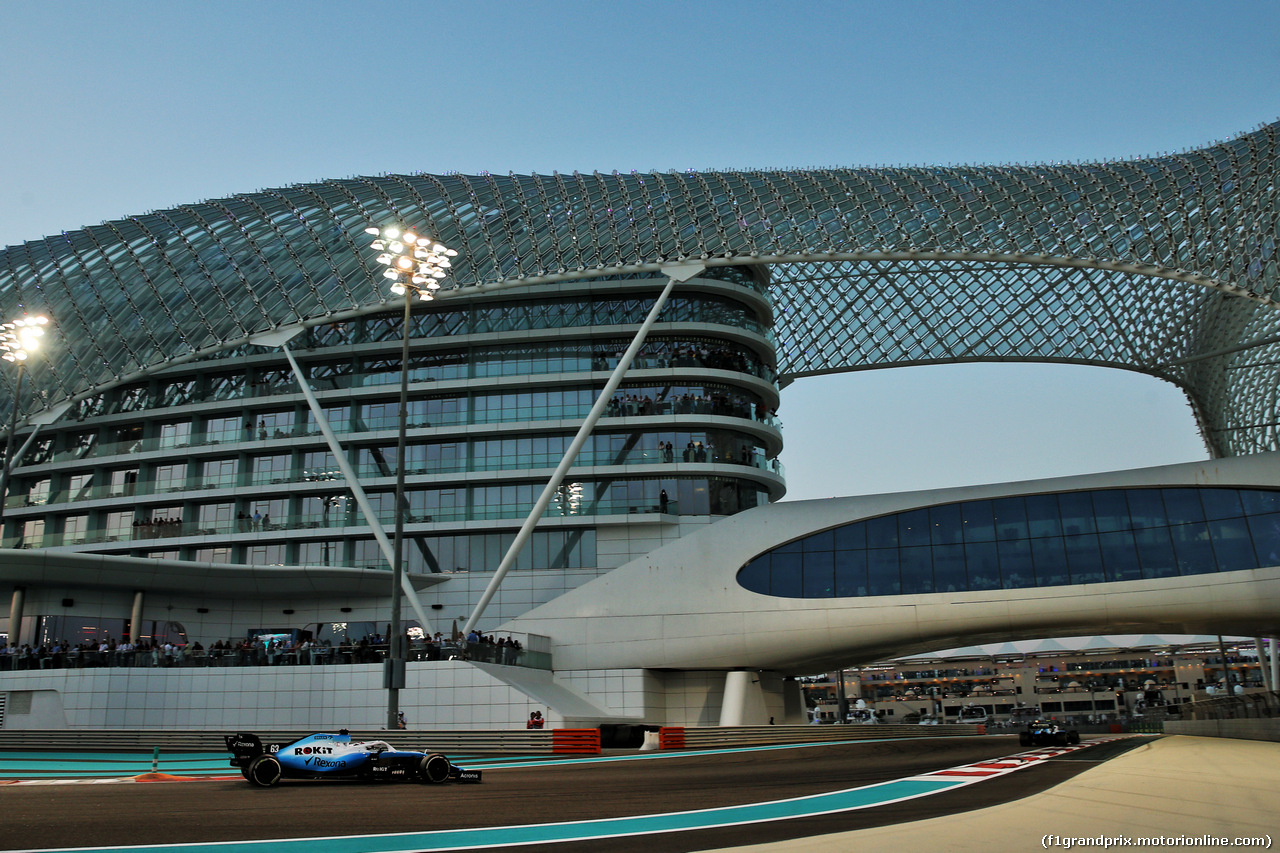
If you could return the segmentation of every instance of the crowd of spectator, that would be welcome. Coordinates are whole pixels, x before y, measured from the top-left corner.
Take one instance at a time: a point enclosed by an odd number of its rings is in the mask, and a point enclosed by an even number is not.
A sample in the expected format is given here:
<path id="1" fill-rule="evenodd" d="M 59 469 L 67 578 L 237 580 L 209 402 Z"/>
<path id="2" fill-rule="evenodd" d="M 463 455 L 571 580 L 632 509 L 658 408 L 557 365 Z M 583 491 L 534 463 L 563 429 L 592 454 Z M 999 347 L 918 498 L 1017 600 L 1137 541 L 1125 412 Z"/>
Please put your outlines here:
<path id="1" fill-rule="evenodd" d="M 605 413 L 609 417 L 645 416 L 659 414 L 704 414 L 752 419 L 764 422 L 770 417 L 764 406 L 744 398 L 714 392 L 706 394 L 685 393 L 667 398 L 655 399 L 649 395 L 618 393 L 611 398 Z"/>
<path id="2" fill-rule="evenodd" d="M 166 536 L 176 535 L 181 531 L 182 521 L 180 517 L 174 518 L 155 517 L 136 520 L 132 523 L 134 539 L 156 538 Z"/>
<path id="3" fill-rule="evenodd" d="M 662 343 L 645 346 L 634 359 L 632 367 L 637 369 L 697 367 L 747 373 L 769 379 L 773 378 L 773 371 L 758 359 L 749 356 L 740 350 L 726 347 L 710 347 L 706 345 L 670 345 Z M 619 355 L 610 355 L 606 352 L 598 352 L 593 359 L 593 368 L 597 370 L 610 370 L 617 366 Z"/>
<path id="4" fill-rule="evenodd" d="M 136 645 L 111 639 L 73 644 L 63 640 L 37 645 L 0 643 L 0 671 L 91 668 L 95 667 L 260 666 L 380 663 L 388 653 L 388 644 L 381 635 L 368 635 L 357 640 L 347 637 L 337 640 L 296 640 L 284 634 L 234 640 L 219 640 L 207 648 L 197 641 L 189 644 L 142 641 Z M 437 632 L 434 636 L 407 639 L 407 659 L 414 661 L 469 660 L 517 666 L 522 664 L 523 646 L 514 636 L 497 638 L 473 631 L 465 643 Z"/>

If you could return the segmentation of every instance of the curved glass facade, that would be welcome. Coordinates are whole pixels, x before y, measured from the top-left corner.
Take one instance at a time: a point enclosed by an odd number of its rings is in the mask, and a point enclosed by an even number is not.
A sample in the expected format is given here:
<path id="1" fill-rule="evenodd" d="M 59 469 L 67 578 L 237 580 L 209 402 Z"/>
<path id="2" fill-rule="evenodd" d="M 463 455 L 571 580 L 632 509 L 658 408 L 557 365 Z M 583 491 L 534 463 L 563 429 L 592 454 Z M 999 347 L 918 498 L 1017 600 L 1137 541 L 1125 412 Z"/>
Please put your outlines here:
<path id="1" fill-rule="evenodd" d="M 52 548 L 251 565 L 380 566 L 385 562 L 288 363 L 278 350 L 248 345 L 83 399 L 65 418 L 44 429 L 18 463 L 6 505 L 3 547 Z M 665 279 L 637 276 L 576 283 L 570 293 L 419 304 L 411 320 L 405 507 L 410 571 L 481 571 L 495 566 L 568 446 Z M 517 569 L 598 569 L 596 525 L 655 515 L 672 525 L 682 516 L 727 515 L 768 502 L 782 494 L 773 346 L 765 333 L 769 307 L 758 288 L 704 276 L 668 304 L 545 515 L 553 527 L 536 532 Z M 402 320 L 398 311 L 315 327 L 294 345 L 302 373 L 385 529 L 394 525 Z"/>
<path id="2" fill-rule="evenodd" d="M 786 598 L 829 598 L 962 592 L 1160 578 L 1244 570 L 1280 565 L 1280 490 L 1181 487 L 1095 490 L 952 503 L 873 518 L 812 534 L 756 557 L 738 571 L 738 584 L 752 592 Z"/>
<path id="3" fill-rule="evenodd" d="M 1139 370 L 1185 388 L 1213 453 L 1239 455 L 1280 447 L 1276 366 L 1280 361 L 1280 254 L 1276 215 L 1280 122 L 1226 140 L 1177 154 L 1103 162 L 993 166 L 482 175 L 387 175 L 315 182 L 155 211 L 0 249 L 0 318 L 37 310 L 51 317 L 49 344 L 24 381 L 18 411 L 25 417 L 184 360 L 242 347 L 263 332 L 296 322 L 322 330 L 333 321 L 390 308 L 363 230 L 372 223 L 419 225 L 459 252 L 445 290 L 512 285 L 544 297 L 531 315 L 511 316 L 504 308 L 478 307 L 470 317 L 450 317 L 450 331 L 622 324 L 638 323 L 641 306 L 623 304 L 672 262 L 703 261 L 721 281 L 767 291 L 775 311 L 760 314 L 705 302 L 685 314 L 679 289 L 668 322 L 718 322 L 777 334 L 783 384 L 797 377 L 894 365 L 982 360 L 1074 362 Z M 619 300 L 583 298 L 572 287 L 585 279 L 637 287 Z M 12 372 L 0 370 L 0 422 L 6 422 L 17 390 Z M 397 322 L 389 311 L 381 326 L 392 334 Z M 770 265 L 767 278 L 747 267 Z"/>

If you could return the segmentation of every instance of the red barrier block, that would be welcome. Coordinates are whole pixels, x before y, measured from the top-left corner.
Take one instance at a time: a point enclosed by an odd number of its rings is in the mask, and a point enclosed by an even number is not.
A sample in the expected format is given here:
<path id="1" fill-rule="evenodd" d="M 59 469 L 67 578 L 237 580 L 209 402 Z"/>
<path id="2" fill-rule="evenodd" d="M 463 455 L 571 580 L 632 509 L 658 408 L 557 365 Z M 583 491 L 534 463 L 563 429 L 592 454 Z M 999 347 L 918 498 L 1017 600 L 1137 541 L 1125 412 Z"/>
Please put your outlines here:
<path id="1" fill-rule="evenodd" d="M 552 733 L 553 753 L 584 754 L 601 754 L 601 744 L 600 733 L 598 729 L 554 729 Z"/>
<path id="2" fill-rule="evenodd" d="M 672 749 L 681 749 L 685 748 L 685 729 L 682 727 L 661 727 L 659 730 L 659 747 L 661 750 Z"/>

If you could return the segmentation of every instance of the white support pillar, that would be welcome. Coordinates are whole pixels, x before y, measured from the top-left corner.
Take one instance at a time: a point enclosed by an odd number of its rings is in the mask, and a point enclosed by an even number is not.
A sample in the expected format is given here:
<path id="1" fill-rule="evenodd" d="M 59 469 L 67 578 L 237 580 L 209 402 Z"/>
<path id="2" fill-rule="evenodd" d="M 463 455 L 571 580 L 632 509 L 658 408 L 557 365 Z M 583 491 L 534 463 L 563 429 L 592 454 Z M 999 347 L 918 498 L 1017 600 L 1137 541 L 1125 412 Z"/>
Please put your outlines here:
<path id="1" fill-rule="evenodd" d="M 20 635 L 25 599 L 25 587 L 16 587 L 13 591 L 9 617 L 8 642 L 11 647 L 20 642 Z"/>
<path id="2" fill-rule="evenodd" d="M 1270 650 L 1270 669 L 1272 689 L 1276 691 L 1280 691 L 1280 655 L 1277 646 L 1279 639 L 1272 637 L 1269 642 Z"/>
<path id="3" fill-rule="evenodd" d="M 753 673 L 749 671 L 728 671 L 726 675 L 721 711 L 718 726 L 745 726 L 746 709 L 748 701 L 747 695 L 751 686 Z"/>
<path id="4" fill-rule="evenodd" d="M 675 264 L 662 269 L 669 280 L 623 355 L 551 477 L 500 563 L 496 571 L 462 630 L 464 637 L 475 627 L 523 548 L 594 427 L 606 409 L 609 402 L 665 304 L 676 282 L 684 282 L 705 270 L 705 265 L 700 263 Z"/>
<path id="5" fill-rule="evenodd" d="M 295 378 L 348 486 L 389 565 L 394 565 L 394 550 L 361 484 L 342 447 L 327 421 L 320 406 L 285 340 L 270 345 L 279 346 L 291 365 Z M 402 577 L 401 587 L 407 600 L 418 619 L 425 633 L 430 633 L 430 623 L 406 572 Z"/>
<path id="6" fill-rule="evenodd" d="M 1256 652 L 1258 659 L 1261 680 L 1265 690 L 1269 691 L 1273 690 L 1270 678 L 1270 674 L 1267 659 L 1267 653 L 1264 640 L 1260 637 L 1254 638 Z"/>
<path id="7" fill-rule="evenodd" d="M 142 629 L 144 598 L 144 592 L 140 590 L 135 591 L 131 612 L 130 632 L 129 633 L 128 641 L 136 646 L 138 644 L 142 634 Z"/>

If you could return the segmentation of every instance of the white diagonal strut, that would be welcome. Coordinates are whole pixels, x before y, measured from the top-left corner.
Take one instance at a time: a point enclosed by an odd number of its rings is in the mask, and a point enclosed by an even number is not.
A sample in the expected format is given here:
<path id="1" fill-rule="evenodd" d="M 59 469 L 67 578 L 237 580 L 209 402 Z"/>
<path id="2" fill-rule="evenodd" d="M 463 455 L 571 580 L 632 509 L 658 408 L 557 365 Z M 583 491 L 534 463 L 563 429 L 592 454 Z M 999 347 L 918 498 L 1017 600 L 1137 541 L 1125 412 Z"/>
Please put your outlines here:
<path id="1" fill-rule="evenodd" d="M 288 359 L 297 382 L 320 429 L 342 473 L 384 556 L 390 565 L 394 565 L 394 550 L 354 470 L 347 459 L 345 452 L 328 423 L 318 402 L 303 375 L 287 343 L 277 343 Z M 430 623 L 406 573 L 401 578 L 401 587 L 424 632 L 430 634 Z"/>
<path id="2" fill-rule="evenodd" d="M 464 637 L 474 628 L 521 551 L 598 420 L 603 414 L 609 402 L 665 304 L 676 282 L 685 282 L 707 268 L 699 262 L 664 266 L 663 271 L 669 280 L 602 390 L 596 401 L 519 531 L 462 630 Z"/>

